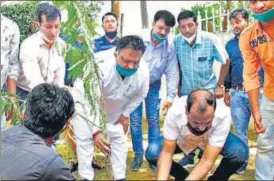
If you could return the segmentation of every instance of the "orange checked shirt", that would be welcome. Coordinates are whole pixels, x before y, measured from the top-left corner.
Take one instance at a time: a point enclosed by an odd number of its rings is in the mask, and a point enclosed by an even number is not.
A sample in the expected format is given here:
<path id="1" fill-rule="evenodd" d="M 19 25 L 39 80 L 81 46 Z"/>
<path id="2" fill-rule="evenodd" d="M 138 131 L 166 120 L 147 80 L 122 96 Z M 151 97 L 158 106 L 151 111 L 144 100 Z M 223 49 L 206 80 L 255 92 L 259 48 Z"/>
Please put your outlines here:
<path id="1" fill-rule="evenodd" d="M 260 23 L 257 21 L 243 31 L 240 37 L 240 47 L 244 61 L 244 73 L 243 71 L 244 85 L 245 89 L 248 91 L 260 88 L 260 77 L 258 73 L 262 65 L 264 69 L 265 73 L 264 80 L 264 96 L 271 100 L 274 100 L 274 36 L 269 36 L 262 28 Z M 273 27 L 274 30 L 274 24 Z"/>

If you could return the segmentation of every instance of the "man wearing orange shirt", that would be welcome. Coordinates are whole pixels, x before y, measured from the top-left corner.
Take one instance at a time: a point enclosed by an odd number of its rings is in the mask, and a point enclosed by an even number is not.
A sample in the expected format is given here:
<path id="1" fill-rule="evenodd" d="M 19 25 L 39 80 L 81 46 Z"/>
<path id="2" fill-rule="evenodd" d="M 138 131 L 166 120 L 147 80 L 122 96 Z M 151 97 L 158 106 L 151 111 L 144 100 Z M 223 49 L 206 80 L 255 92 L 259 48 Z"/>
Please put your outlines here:
<path id="1" fill-rule="evenodd" d="M 274 1 L 260 1 L 254 0 L 250 1 L 250 5 L 253 16 L 257 21 L 242 33 L 240 39 L 240 47 L 244 60 L 244 85 L 247 91 L 251 105 L 254 121 L 255 131 L 258 133 L 256 163 L 256 180 L 274 180 Z M 265 72 L 264 95 L 261 106 L 259 108 L 259 100 L 260 80 L 258 73 L 261 67 L 261 64 Z"/>

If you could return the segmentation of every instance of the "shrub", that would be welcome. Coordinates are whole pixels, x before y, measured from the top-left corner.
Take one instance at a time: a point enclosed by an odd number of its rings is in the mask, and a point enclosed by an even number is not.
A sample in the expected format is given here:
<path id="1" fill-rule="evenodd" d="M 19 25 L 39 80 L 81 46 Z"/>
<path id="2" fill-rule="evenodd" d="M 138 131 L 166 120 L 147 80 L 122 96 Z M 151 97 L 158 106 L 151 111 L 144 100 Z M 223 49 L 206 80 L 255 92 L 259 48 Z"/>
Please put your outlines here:
<path id="1" fill-rule="evenodd" d="M 18 3 L 19 4 L 5 5 L 1 6 L 1 11 L 2 15 L 3 15 L 10 18 L 11 19 L 15 22 L 16 22 L 19 27 L 20 31 L 20 42 L 21 42 L 31 34 L 32 34 L 32 30 L 31 26 L 35 19 L 35 13 L 37 5 L 41 2 L 37 1 L 28 1 L 30 2 Z"/>

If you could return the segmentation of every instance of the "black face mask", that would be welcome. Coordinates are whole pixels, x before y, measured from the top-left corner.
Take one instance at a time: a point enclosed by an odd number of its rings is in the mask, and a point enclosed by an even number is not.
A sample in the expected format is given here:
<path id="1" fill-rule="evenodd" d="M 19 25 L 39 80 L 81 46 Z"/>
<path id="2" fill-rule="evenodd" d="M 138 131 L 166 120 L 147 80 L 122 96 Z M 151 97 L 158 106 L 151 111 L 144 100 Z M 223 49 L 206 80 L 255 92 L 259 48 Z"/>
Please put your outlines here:
<path id="1" fill-rule="evenodd" d="M 115 32 L 105 32 L 105 34 L 108 38 L 112 39 L 116 37 L 117 33 L 117 31 L 113 31 Z"/>
<path id="2" fill-rule="evenodd" d="M 205 130 L 201 131 L 200 131 L 197 129 L 192 127 L 189 123 L 188 121 L 187 126 L 191 133 L 195 135 L 196 136 L 200 136 L 206 133 L 210 128 L 211 127 L 206 127 Z"/>

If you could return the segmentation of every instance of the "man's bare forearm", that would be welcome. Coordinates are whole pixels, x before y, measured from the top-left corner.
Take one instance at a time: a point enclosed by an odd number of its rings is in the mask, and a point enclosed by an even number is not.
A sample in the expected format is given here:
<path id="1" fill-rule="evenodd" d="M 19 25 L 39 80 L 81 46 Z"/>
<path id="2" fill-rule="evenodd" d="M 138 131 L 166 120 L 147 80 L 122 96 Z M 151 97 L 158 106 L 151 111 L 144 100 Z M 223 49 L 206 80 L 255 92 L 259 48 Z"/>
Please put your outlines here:
<path id="1" fill-rule="evenodd" d="M 206 159 L 201 159 L 200 161 L 190 174 L 186 179 L 187 180 L 202 180 L 208 173 L 212 168 L 214 164 L 214 163 L 206 161 L 204 160 Z"/>
<path id="2" fill-rule="evenodd" d="M 16 94 L 16 80 L 12 79 L 8 77 L 7 82 L 7 90 L 9 93 Z"/>
<path id="3" fill-rule="evenodd" d="M 173 154 L 165 152 L 161 152 L 158 162 L 158 166 L 157 164 L 158 169 L 157 176 L 157 180 L 168 180 L 169 176 L 169 173 L 171 168 L 173 156 Z"/>
<path id="4" fill-rule="evenodd" d="M 260 89 L 253 89 L 255 90 L 248 91 L 248 95 L 252 111 L 252 115 L 254 116 L 254 114 L 260 111 L 259 105 L 259 101 Z"/>
<path id="5" fill-rule="evenodd" d="M 219 85 L 223 85 L 225 80 L 225 78 L 229 71 L 230 61 L 230 59 L 227 59 L 225 64 L 222 64 L 221 69 L 219 74 L 219 78 L 218 83 Z"/>

